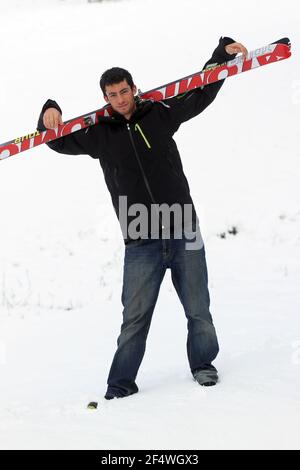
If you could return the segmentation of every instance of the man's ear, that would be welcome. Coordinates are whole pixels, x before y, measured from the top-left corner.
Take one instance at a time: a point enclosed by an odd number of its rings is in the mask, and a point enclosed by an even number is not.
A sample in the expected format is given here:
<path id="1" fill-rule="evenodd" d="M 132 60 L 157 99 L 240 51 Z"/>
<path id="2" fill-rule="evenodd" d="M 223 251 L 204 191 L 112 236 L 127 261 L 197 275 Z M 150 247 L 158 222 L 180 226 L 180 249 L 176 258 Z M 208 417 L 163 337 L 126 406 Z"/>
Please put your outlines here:
<path id="1" fill-rule="evenodd" d="M 103 95 L 104 99 L 108 104 L 109 102 L 107 95 Z"/>
<path id="2" fill-rule="evenodd" d="M 136 85 L 133 85 L 132 90 L 134 95 L 138 94 L 137 93 L 137 89 Z"/>

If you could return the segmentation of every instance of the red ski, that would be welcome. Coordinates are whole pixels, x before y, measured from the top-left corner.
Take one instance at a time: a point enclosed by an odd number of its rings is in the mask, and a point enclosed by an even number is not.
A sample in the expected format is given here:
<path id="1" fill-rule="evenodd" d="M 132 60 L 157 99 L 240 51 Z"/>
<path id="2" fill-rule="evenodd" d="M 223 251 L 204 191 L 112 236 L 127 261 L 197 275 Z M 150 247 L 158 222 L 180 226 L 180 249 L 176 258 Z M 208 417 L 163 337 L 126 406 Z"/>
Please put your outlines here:
<path id="1" fill-rule="evenodd" d="M 250 52 L 246 59 L 239 55 L 233 60 L 218 66 L 212 67 L 174 81 L 162 86 L 140 94 L 140 99 L 152 99 L 156 101 L 167 99 L 197 88 L 205 86 L 223 79 L 232 76 L 260 67 L 287 59 L 291 56 L 291 46 L 289 38 L 284 38 L 269 45 Z M 98 121 L 98 116 L 109 116 L 112 111 L 111 106 L 107 105 L 102 108 L 92 112 L 67 121 L 56 129 L 47 130 L 42 132 L 36 131 L 0 145 L 0 160 L 7 158 L 11 156 L 45 143 L 51 141 L 96 124 Z"/>

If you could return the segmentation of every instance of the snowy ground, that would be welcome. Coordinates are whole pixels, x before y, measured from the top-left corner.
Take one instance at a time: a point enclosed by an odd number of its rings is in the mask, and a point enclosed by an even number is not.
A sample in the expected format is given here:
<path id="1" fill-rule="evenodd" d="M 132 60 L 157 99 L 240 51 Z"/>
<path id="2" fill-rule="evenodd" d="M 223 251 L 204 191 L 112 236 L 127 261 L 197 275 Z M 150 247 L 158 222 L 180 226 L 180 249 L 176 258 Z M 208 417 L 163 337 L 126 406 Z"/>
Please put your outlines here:
<path id="1" fill-rule="evenodd" d="M 42 104 L 50 96 L 61 104 L 66 119 L 96 108 L 102 101 L 97 81 L 103 70 L 114 65 L 124 66 L 133 72 L 138 87 L 145 90 L 200 69 L 223 34 L 245 43 L 250 50 L 285 36 L 292 39 L 294 56 L 290 60 L 228 80 L 214 104 L 203 114 L 182 127 L 177 138 L 184 166 L 198 210 L 207 253 L 213 314 L 222 350 L 215 363 L 220 371 L 220 385 L 206 391 L 195 384 L 190 376 L 185 350 L 186 324 L 183 312 L 167 271 L 155 312 L 146 354 L 138 378 L 140 393 L 127 399 L 103 402 L 107 376 L 120 327 L 123 248 L 121 234 L 98 163 L 87 157 L 58 156 L 44 146 L 0 162 L 0 193 L 1 207 L 0 230 L 0 449 L 282 449 L 299 448 L 300 325 L 299 314 L 300 248 L 299 163 L 298 126 L 300 114 L 299 20 L 300 8 L 296 2 L 287 2 L 283 11 L 281 1 L 266 2 L 248 1 L 242 5 L 236 0 L 211 4 L 194 0 L 176 1 L 134 0 L 88 4 L 83 0 L 0 0 L 1 32 L 0 125 L 1 143 L 33 130 Z M 100 400 L 98 412 L 89 412 L 85 407 L 89 400 Z M 239 230 L 236 236 L 227 233 L 233 225 Z"/>

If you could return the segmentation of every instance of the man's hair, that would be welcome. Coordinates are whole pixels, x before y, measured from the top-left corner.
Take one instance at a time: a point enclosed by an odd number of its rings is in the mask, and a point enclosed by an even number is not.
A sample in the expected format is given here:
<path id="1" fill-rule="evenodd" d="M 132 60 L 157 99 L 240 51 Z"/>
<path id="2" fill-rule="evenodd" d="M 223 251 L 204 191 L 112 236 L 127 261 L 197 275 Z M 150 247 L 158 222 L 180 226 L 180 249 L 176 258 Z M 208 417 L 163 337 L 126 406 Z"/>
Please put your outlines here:
<path id="1" fill-rule="evenodd" d="M 100 79 L 100 86 L 104 95 L 106 95 L 106 92 L 105 87 L 108 85 L 118 84 L 124 80 L 126 80 L 131 89 L 132 89 L 134 85 L 133 80 L 131 75 L 127 70 L 117 67 L 113 67 L 113 68 L 106 70 L 102 75 Z"/>

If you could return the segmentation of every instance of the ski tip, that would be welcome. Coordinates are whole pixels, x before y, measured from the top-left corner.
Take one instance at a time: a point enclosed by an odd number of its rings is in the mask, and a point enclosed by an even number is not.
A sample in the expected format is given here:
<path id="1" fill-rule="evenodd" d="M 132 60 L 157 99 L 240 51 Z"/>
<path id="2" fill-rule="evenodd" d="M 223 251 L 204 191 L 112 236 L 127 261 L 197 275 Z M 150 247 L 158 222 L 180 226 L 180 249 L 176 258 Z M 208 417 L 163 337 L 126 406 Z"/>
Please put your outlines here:
<path id="1" fill-rule="evenodd" d="M 291 42 L 289 38 L 285 37 L 285 38 L 280 39 L 272 43 L 273 44 L 284 44 L 290 47 L 289 48 L 291 47 Z"/>
<path id="2" fill-rule="evenodd" d="M 87 409 L 94 410 L 98 408 L 98 403 L 96 402 L 91 402 L 87 405 Z"/>

